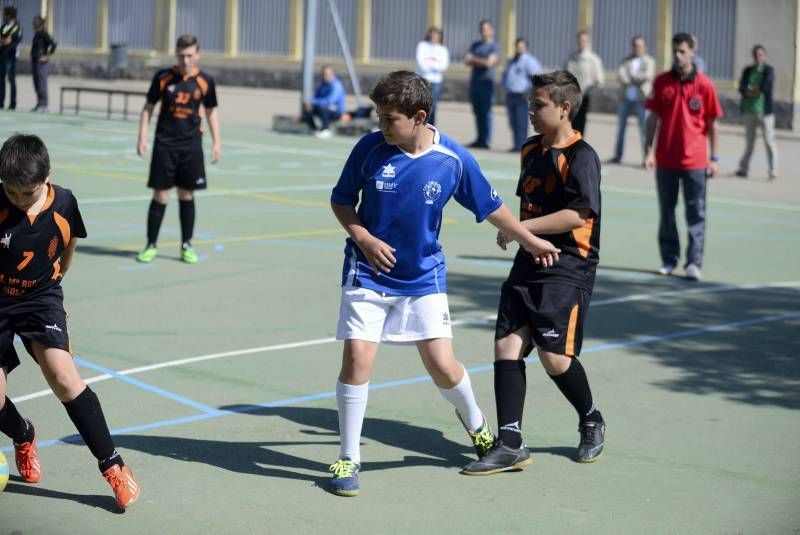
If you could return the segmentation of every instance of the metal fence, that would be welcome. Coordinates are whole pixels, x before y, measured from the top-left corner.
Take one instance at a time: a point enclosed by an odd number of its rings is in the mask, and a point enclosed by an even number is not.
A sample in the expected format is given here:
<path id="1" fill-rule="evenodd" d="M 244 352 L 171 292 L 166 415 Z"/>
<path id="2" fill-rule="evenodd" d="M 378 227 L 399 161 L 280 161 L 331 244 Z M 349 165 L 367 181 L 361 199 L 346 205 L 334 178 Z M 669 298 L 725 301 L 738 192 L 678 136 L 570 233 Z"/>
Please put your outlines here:
<path id="1" fill-rule="evenodd" d="M 594 0 L 594 20 L 592 30 L 593 49 L 602 58 L 606 71 L 614 71 L 623 59 L 631 54 L 631 38 L 637 35 L 642 35 L 649 47 L 649 53 L 654 56 L 657 21 L 657 0 Z"/>
<path id="2" fill-rule="evenodd" d="M 197 36 L 202 51 L 213 52 L 224 52 L 226 0 L 177 0 L 176 35 L 189 34 Z"/>
<path id="3" fill-rule="evenodd" d="M 554 69 L 562 67 L 567 57 L 575 48 L 575 37 L 577 30 L 578 4 L 577 0 L 517 0 L 517 37 L 525 37 L 529 42 L 529 52 L 536 57 L 545 68 Z"/>
<path id="4" fill-rule="evenodd" d="M 427 26 L 427 0 L 406 0 L 402 2 L 395 0 L 373 0 L 372 15 L 371 57 L 378 59 L 385 59 L 415 61 L 416 44 L 424 37 Z"/>
<path id="5" fill-rule="evenodd" d="M 700 37 L 699 53 L 705 60 L 707 73 L 716 78 L 733 79 L 737 0 L 672 0 L 672 26 L 674 31 L 686 31 Z M 515 0 L 516 24 L 514 37 L 528 38 L 531 52 L 548 68 L 560 67 L 569 53 L 575 48 L 579 0 Z M 592 0 L 593 46 L 611 72 L 629 52 L 631 36 L 642 34 L 654 53 L 659 0 Z M 374 59 L 413 62 L 416 43 L 423 37 L 428 24 L 429 0 L 371 0 L 371 19 L 361 23 L 370 25 L 369 56 Z M 238 51 L 246 55 L 284 56 L 290 52 L 293 0 L 238 0 Z M 108 5 L 108 44 L 127 44 L 130 49 L 154 50 L 163 37 L 155 34 L 155 22 L 167 4 L 154 0 L 106 0 Z M 472 43 L 479 38 L 478 22 L 483 19 L 492 20 L 497 28 L 503 14 L 503 0 L 441 0 L 444 41 L 454 63 L 460 62 Z M 176 0 L 176 34 L 192 33 L 198 36 L 203 52 L 224 52 L 227 20 L 226 0 Z M 62 49 L 95 49 L 98 45 L 97 16 L 100 0 L 52 0 L 53 35 Z M 341 57 L 342 53 L 327 0 L 319 0 L 319 20 L 316 53 L 322 57 Z M 336 0 L 348 47 L 355 54 L 357 26 L 359 22 L 358 0 Z M 42 0 L 5 0 L 6 5 L 18 7 L 18 18 L 23 30 L 23 46 L 29 46 L 33 34 L 31 20 L 41 10 Z"/>
<path id="6" fill-rule="evenodd" d="M 288 41 L 291 0 L 272 0 L 268 3 L 261 0 L 240 0 L 239 7 L 239 51 L 244 54 L 273 55 L 285 55 L 289 53 Z"/>
<path id="7" fill-rule="evenodd" d="M 698 37 L 700 45 L 696 52 L 705 60 L 706 73 L 716 78 L 733 79 L 734 75 L 735 32 L 736 22 L 736 0 L 705 0 L 701 3 L 694 0 L 673 0 L 673 28 L 675 32 L 685 31 Z"/>
<path id="8" fill-rule="evenodd" d="M 61 48 L 94 49 L 96 45 L 97 0 L 53 0 L 53 36 Z"/>
<path id="9" fill-rule="evenodd" d="M 341 46 L 335 28 L 328 1 L 320 0 L 318 8 L 319 19 L 318 23 L 317 52 L 318 56 L 333 57 L 342 57 Z M 357 21 L 357 0 L 336 0 L 336 4 L 344 29 L 345 38 L 351 52 L 354 53 L 356 44 L 355 30 Z"/>
<path id="10" fill-rule="evenodd" d="M 456 62 L 461 61 L 473 42 L 480 39 L 479 22 L 484 19 L 491 20 L 496 27 L 501 15 L 502 1 L 491 2 L 484 0 L 443 0 L 442 9 L 444 44 L 450 51 L 451 61 Z"/>
<path id="11" fill-rule="evenodd" d="M 154 38 L 155 0 L 138 0 L 134 2 L 127 0 L 108 0 L 108 38 L 110 44 L 125 44 L 132 49 L 148 50 L 153 48 Z"/>

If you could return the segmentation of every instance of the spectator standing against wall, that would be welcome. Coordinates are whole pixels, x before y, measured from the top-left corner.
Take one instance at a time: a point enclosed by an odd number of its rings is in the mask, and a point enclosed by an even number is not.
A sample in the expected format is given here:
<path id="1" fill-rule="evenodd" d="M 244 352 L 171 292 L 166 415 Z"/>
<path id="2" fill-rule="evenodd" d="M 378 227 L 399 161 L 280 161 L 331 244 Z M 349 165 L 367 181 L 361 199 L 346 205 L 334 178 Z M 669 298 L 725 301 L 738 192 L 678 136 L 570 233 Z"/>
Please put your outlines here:
<path id="1" fill-rule="evenodd" d="M 430 117 L 427 124 L 435 125 L 437 105 L 441 95 L 443 73 L 448 69 L 450 60 L 449 50 L 443 44 L 443 33 L 441 29 L 432 25 L 428 30 L 424 39 L 417 44 L 416 51 L 416 72 L 420 75 L 431 85 L 433 100 Z"/>
<path id="2" fill-rule="evenodd" d="M 719 172 L 717 155 L 718 135 L 716 119 L 722 116 L 722 111 L 713 82 L 697 70 L 693 62 L 693 37 L 686 33 L 677 33 L 672 38 L 673 68 L 655 78 L 651 95 L 645 103 L 651 113 L 647 119 L 646 134 L 647 154 L 645 164 L 647 169 L 656 169 L 656 181 L 660 212 L 658 239 L 662 263 L 659 273 L 670 276 L 676 268 L 680 258 L 680 246 L 675 214 L 679 189 L 682 183 L 688 231 L 688 242 L 685 269 L 687 279 L 700 280 L 703 257 L 705 227 L 706 180 Z M 657 143 L 654 151 L 653 142 L 657 133 Z"/>
<path id="3" fill-rule="evenodd" d="M 694 53 L 695 51 L 694 61 L 695 69 L 699 72 L 703 73 L 707 73 L 706 67 L 706 63 L 703 57 L 700 56 L 699 51 L 700 47 L 700 43 L 699 39 L 697 35 L 691 35 L 694 42 Z"/>
<path id="4" fill-rule="evenodd" d="M 530 92 L 532 88 L 532 76 L 540 74 L 542 70 L 541 65 L 537 59 L 528 53 L 528 43 L 523 37 L 518 37 L 515 43 L 515 55 L 508 60 L 502 79 L 502 85 L 506 92 L 506 104 L 509 122 L 512 133 L 513 146 L 509 151 L 514 152 L 519 152 L 528 136 L 529 119 L 528 114 Z"/>
<path id="5" fill-rule="evenodd" d="M 33 83 L 37 98 L 37 103 L 32 111 L 37 112 L 46 112 L 48 105 L 48 83 L 49 61 L 50 57 L 56 50 L 56 43 L 45 29 L 45 20 L 40 15 L 36 15 L 33 19 L 33 24 L 34 34 L 31 47 L 31 55 Z"/>
<path id="6" fill-rule="evenodd" d="M 10 96 L 8 110 L 16 110 L 16 62 L 18 55 L 18 47 L 23 34 L 17 19 L 17 8 L 10 6 L 3 7 L 3 22 L 0 28 L 0 108 L 5 107 L 5 83 L 6 77 L 8 77 Z"/>
<path id="7" fill-rule="evenodd" d="M 628 117 L 632 114 L 638 119 L 640 144 L 642 148 L 642 162 L 646 156 L 644 126 L 646 112 L 645 107 L 645 101 L 651 90 L 656 71 L 656 66 L 654 58 L 647 54 L 646 42 L 643 36 L 637 35 L 632 40 L 632 53 L 622 61 L 618 69 L 618 75 L 621 88 L 620 103 L 618 109 L 618 131 L 614 156 L 608 163 L 620 163 L 623 156 L 626 129 Z"/>
<path id="8" fill-rule="evenodd" d="M 345 111 L 345 89 L 343 84 L 336 74 L 334 68 L 328 64 L 322 67 L 322 79 L 310 101 L 304 102 L 303 109 L 303 121 L 315 132 L 315 136 L 322 139 L 332 138 L 333 133 L 330 127 L 331 122 L 338 120 Z M 315 117 L 320 118 L 321 126 L 316 124 Z"/>
<path id="9" fill-rule="evenodd" d="M 591 94 L 594 88 L 601 86 L 605 83 L 605 75 L 602 61 L 600 57 L 592 51 L 590 33 L 586 30 L 582 30 L 577 35 L 577 50 L 570 55 L 564 65 L 564 69 L 570 72 L 577 78 L 584 96 L 580 107 L 572 123 L 574 129 L 585 136 L 587 114 L 590 109 Z"/>
<path id="10" fill-rule="evenodd" d="M 773 89 L 775 76 L 773 67 L 766 63 L 767 57 L 766 49 L 761 45 L 755 45 L 752 50 L 754 64 L 743 69 L 739 85 L 739 91 L 742 96 L 740 109 L 745 127 L 746 137 L 746 147 L 739 164 L 739 168 L 735 175 L 744 178 L 748 176 L 750 161 L 755 143 L 756 129 L 760 127 L 762 131 L 767 155 L 768 171 L 768 176 L 771 181 L 777 178 L 778 157 L 775 139 L 775 117 L 773 111 Z"/>
<path id="11" fill-rule="evenodd" d="M 476 123 L 477 139 L 468 147 L 488 149 L 491 143 L 492 127 L 492 107 L 494 100 L 494 85 L 495 67 L 498 61 L 499 48 L 494 39 L 494 28 L 492 22 L 488 20 L 482 20 L 479 25 L 481 39 L 473 43 L 464 58 L 465 64 L 472 68 L 470 80 L 470 98 Z"/>

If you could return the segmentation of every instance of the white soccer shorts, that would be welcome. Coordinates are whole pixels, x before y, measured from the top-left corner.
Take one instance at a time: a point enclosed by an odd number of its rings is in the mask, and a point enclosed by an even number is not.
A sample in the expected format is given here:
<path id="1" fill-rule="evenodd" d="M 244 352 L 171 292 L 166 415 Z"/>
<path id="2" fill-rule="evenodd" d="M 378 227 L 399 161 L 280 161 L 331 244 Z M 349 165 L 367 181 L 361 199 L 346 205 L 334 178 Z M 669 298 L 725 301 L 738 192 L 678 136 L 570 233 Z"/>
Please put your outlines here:
<path id="1" fill-rule="evenodd" d="M 420 296 L 398 296 L 386 295 L 370 289 L 351 287 L 343 287 L 340 305 L 340 312 L 336 338 L 340 340 L 355 339 L 373 342 L 382 342 L 404 344 L 426 339 L 443 338 L 452 338 L 452 332 L 447 294 L 439 293 Z"/>

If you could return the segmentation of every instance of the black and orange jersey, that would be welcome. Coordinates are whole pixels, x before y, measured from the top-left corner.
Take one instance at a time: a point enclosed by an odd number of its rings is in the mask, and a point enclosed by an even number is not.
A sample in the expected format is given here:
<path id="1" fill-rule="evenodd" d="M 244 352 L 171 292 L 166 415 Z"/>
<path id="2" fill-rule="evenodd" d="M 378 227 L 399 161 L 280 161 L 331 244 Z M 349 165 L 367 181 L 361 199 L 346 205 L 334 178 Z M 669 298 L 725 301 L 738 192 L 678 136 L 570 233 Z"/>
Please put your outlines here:
<path id="1" fill-rule="evenodd" d="M 77 202 L 70 190 L 48 184 L 47 198 L 39 214 L 32 217 L 16 207 L 8 200 L 4 189 L 0 186 L 0 311 L 15 304 L 39 297 L 53 295 L 63 299 L 60 283 L 62 276 L 60 269 L 60 256 L 72 238 L 83 238 L 87 235 Z"/>
<path id="2" fill-rule="evenodd" d="M 214 80 L 208 75 L 196 67 L 192 72 L 182 76 L 175 67 L 158 72 L 153 79 L 146 98 L 147 102 L 154 105 L 161 100 L 161 104 L 156 131 L 156 142 L 174 145 L 178 145 L 199 141 L 202 134 L 202 119 L 205 114 L 205 110 L 218 106 Z"/>
<path id="3" fill-rule="evenodd" d="M 521 198 L 520 217 L 522 221 L 552 214 L 565 209 L 581 210 L 588 209 L 591 213 L 583 227 L 561 234 L 547 235 L 537 234 L 561 249 L 560 260 L 552 267 L 545 269 L 535 263 L 528 252 L 520 248 L 509 276 L 511 282 L 543 282 L 569 284 L 592 291 L 599 257 L 600 220 L 601 211 L 600 172 L 599 158 L 592 147 L 582 139 L 577 131 L 567 142 L 561 145 L 545 148 L 542 143 L 542 136 L 531 137 L 523 146 L 521 152 L 521 171 L 516 194 Z"/>

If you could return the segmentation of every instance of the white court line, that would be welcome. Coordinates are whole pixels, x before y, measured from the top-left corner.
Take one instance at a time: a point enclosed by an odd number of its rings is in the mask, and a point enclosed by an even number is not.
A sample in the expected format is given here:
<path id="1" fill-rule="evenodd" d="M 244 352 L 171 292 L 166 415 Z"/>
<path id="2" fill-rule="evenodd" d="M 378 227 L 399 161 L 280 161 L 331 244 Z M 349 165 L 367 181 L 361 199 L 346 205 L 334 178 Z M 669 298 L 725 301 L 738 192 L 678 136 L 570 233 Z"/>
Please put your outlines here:
<path id="1" fill-rule="evenodd" d="M 303 341 L 223 352 L 191 357 L 128 369 L 117 372 L 118 375 L 130 375 L 138 373 L 217 359 L 312 346 L 336 342 L 335 337 L 328 337 Z M 591 307 L 638 301 L 654 300 L 655 298 L 689 294 L 694 295 L 706 293 L 714 293 L 734 291 L 761 291 L 781 287 L 795 287 L 800 286 L 800 281 L 789 281 L 763 284 L 729 285 L 704 288 L 695 288 L 683 290 L 673 290 L 644 294 L 634 294 L 622 297 L 595 301 L 591 303 Z M 453 321 L 452 326 L 465 325 L 482 325 L 497 318 L 493 315 L 476 318 L 468 318 Z M 17 403 L 42 397 L 52 394 L 51 389 L 47 389 L 14 398 L 12 402 Z M 83 380 L 87 385 L 115 378 L 108 374 L 102 374 Z"/>

